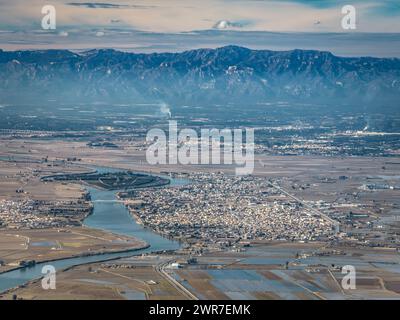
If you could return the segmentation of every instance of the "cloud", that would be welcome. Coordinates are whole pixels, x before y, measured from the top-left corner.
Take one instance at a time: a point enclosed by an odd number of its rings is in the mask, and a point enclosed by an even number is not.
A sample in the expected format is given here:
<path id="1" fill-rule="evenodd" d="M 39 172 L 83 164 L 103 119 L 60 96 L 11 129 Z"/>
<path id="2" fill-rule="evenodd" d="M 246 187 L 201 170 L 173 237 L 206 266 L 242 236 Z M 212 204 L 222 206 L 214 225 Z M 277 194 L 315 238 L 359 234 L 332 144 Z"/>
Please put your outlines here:
<path id="1" fill-rule="evenodd" d="M 213 29 L 219 29 L 219 30 L 235 28 L 243 28 L 244 26 L 245 25 L 239 22 L 232 22 L 228 20 L 221 20 L 219 21 L 213 25 Z"/>
<path id="2" fill-rule="evenodd" d="M 387 17 L 392 17 L 399 16 L 400 14 L 400 1 L 396 0 L 392 1 L 393 0 L 386 0 L 388 1 L 383 1 L 375 3 L 369 10 L 368 13 L 371 15 L 375 15 Z"/>
<path id="3" fill-rule="evenodd" d="M 66 4 L 72 6 L 84 7 L 93 9 L 98 8 L 103 8 L 107 9 L 112 8 L 125 8 L 129 6 L 125 5 L 116 4 L 106 3 L 101 3 L 91 2 L 81 3 L 72 2 Z"/>
<path id="4" fill-rule="evenodd" d="M 295 4 L 299 4 L 315 8 L 330 8 L 339 7 L 350 4 L 356 7 L 356 8 L 361 5 L 366 5 L 370 6 L 370 13 L 378 15 L 388 15 L 386 16 L 400 15 L 400 0 L 353 0 L 349 2 L 348 0 L 282 0 L 280 1 Z M 258 1 L 263 1 L 267 2 L 270 0 L 255 0 Z"/>
<path id="5" fill-rule="evenodd" d="M 52 0 L 57 10 L 57 27 L 66 30 L 70 29 L 91 30 L 103 30 L 108 33 L 108 28 L 123 27 L 126 31 L 133 30 L 161 33 L 177 33 L 211 29 L 228 31 L 233 30 L 239 31 L 304 32 L 344 32 L 340 23 L 343 16 L 341 12 L 342 5 L 348 4 L 349 0 L 206 0 L 103 0 Z M 353 0 L 349 2 L 357 8 L 357 32 L 400 32 L 400 0 Z M 42 0 L 30 0 L 30 5 L 26 6 L 26 0 L 0 0 L 1 7 L 0 14 L 0 30 L 17 30 L 40 29 L 42 16 L 39 10 L 46 1 Z"/>
<path id="6" fill-rule="evenodd" d="M 341 5 L 348 4 L 349 0 L 280 0 L 280 1 L 289 3 L 305 5 L 310 7 L 319 8 L 326 8 L 337 7 Z M 352 4 L 353 4 L 360 1 L 366 2 L 370 0 L 352 0 Z"/>
<path id="7" fill-rule="evenodd" d="M 78 2 L 69 2 L 71 3 L 66 3 L 66 5 L 79 7 L 83 7 L 93 9 L 122 9 L 131 8 L 146 9 L 153 8 L 156 6 L 139 5 L 135 5 L 117 4 L 111 3 L 91 2 L 86 2 L 82 3 Z"/>

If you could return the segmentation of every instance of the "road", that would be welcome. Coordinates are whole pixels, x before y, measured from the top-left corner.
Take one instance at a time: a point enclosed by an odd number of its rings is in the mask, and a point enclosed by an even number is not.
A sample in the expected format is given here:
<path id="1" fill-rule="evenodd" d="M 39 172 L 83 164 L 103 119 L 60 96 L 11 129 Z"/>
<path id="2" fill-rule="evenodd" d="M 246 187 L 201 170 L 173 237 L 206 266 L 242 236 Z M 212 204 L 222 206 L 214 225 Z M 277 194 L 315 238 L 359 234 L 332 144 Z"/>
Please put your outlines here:
<path id="1" fill-rule="evenodd" d="M 168 260 L 168 261 L 160 263 L 155 268 L 156 272 L 163 278 L 169 282 L 173 287 L 179 291 L 179 292 L 190 300 L 200 300 L 192 293 L 176 280 L 165 271 L 165 268 L 170 264 L 174 262 L 176 260 Z"/>
<path id="2" fill-rule="evenodd" d="M 335 232 L 336 234 L 340 232 L 339 228 L 341 224 L 337 221 L 329 217 L 329 216 L 308 204 L 303 200 L 298 198 L 275 184 L 269 181 L 269 185 L 274 188 L 281 192 L 292 199 L 300 203 L 305 207 L 316 214 L 320 216 L 327 221 L 331 223 L 335 226 Z"/>

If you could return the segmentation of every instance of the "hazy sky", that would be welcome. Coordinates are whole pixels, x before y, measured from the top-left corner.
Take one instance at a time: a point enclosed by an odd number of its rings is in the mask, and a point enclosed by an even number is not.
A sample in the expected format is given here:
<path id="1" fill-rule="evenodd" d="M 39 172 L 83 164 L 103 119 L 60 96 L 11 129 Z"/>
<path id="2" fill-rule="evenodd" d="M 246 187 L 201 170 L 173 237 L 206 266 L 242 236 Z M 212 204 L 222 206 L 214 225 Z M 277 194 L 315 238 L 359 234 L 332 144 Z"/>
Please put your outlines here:
<path id="1" fill-rule="evenodd" d="M 213 47 L 228 44 L 246 45 L 259 48 L 281 49 L 299 47 L 331 50 L 344 55 L 365 55 L 400 56 L 399 44 L 400 24 L 400 0 L 306 0 L 131 0 L 120 0 L 91 2 L 87 0 L 0 0 L 0 48 L 7 49 L 48 48 L 58 48 L 81 49 L 97 47 L 111 47 L 144 51 L 162 51 L 182 50 L 202 46 Z M 357 11 L 357 29 L 350 31 L 341 29 L 341 7 L 347 4 L 353 5 Z M 41 30 L 42 7 L 49 4 L 56 8 L 57 18 L 57 29 L 50 31 Z M 368 33 L 387 33 L 384 37 Z"/>

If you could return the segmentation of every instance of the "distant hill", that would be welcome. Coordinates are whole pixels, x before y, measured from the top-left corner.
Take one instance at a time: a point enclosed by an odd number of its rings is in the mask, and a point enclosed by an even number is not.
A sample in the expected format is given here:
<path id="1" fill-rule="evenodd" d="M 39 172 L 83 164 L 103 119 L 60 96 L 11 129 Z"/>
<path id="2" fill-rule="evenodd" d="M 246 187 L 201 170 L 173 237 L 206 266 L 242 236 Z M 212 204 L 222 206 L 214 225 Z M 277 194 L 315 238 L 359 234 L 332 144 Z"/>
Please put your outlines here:
<path id="1" fill-rule="evenodd" d="M 93 50 L 78 54 L 62 50 L 0 52 L 0 103 L 10 103 L 53 100 L 72 103 L 85 101 L 122 102 L 143 102 L 164 101 L 170 103 L 226 103 L 230 102 L 243 103 L 261 102 L 279 100 L 335 103 L 339 101 L 358 103 L 373 103 L 377 101 L 396 105 L 400 99 L 400 59 L 373 58 L 369 57 L 351 58 L 338 57 L 328 52 L 301 50 L 283 51 L 255 50 L 234 46 L 229 46 L 216 49 L 202 49 L 176 53 L 138 54 L 111 50 Z"/>

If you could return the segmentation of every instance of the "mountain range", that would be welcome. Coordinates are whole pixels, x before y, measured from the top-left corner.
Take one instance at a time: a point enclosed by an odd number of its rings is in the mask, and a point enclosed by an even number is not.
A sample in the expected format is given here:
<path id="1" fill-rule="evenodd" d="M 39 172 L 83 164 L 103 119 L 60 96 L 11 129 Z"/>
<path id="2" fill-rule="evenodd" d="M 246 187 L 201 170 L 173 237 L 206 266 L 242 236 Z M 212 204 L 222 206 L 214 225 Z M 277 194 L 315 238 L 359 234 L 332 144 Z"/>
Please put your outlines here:
<path id="1" fill-rule="evenodd" d="M 289 101 L 366 104 L 373 103 L 383 103 L 395 105 L 400 101 L 400 59 L 393 58 L 353 57 L 339 57 L 325 51 L 303 50 L 282 51 L 256 50 L 234 46 L 227 46 L 215 49 L 200 49 L 177 53 L 163 53 L 141 54 L 123 52 L 110 49 L 92 50 L 78 53 L 64 50 L 24 51 L 0 51 L 0 103 L 15 103 L 56 101 L 66 103 L 99 101 L 112 103 L 119 102 L 127 103 L 148 102 L 187 103 L 253 103 L 271 101 Z"/>

